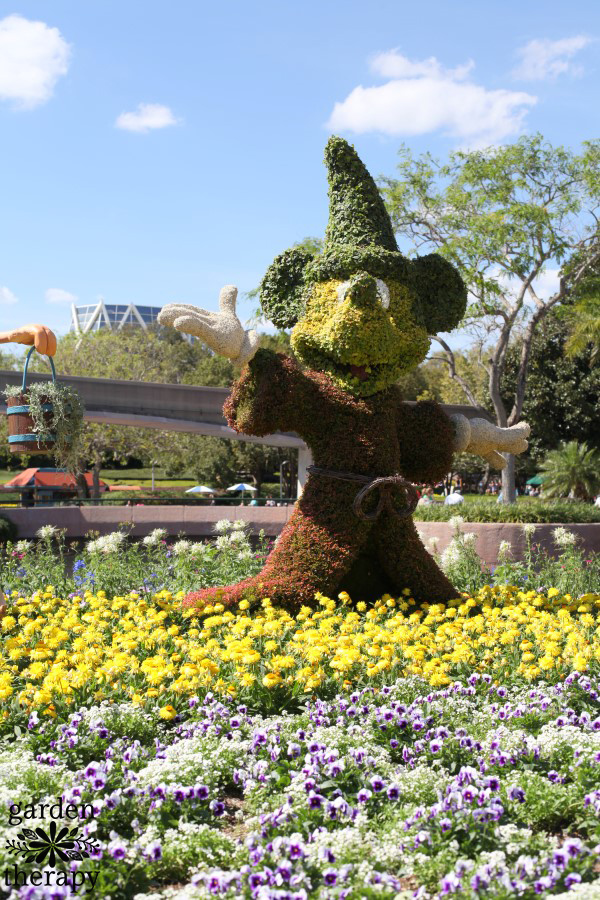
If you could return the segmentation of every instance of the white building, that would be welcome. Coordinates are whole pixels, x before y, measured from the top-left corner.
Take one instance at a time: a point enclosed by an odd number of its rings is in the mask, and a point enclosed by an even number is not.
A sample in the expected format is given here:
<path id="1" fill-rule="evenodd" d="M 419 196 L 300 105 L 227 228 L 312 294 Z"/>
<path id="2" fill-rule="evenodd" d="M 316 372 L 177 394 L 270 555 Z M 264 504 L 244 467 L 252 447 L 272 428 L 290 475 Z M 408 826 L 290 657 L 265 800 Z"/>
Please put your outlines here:
<path id="1" fill-rule="evenodd" d="M 103 328 L 107 328 L 112 331 L 119 330 L 125 326 L 138 326 L 146 329 L 149 325 L 154 324 L 157 320 L 161 307 L 143 306 L 138 306 L 132 303 L 128 304 L 108 304 L 101 298 L 95 305 L 71 305 L 71 330 L 79 334 L 85 334 Z"/>
<path id="2" fill-rule="evenodd" d="M 148 326 L 156 324 L 161 307 L 144 305 L 128 304 L 108 304 L 101 298 L 96 304 L 84 305 L 71 304 L 71 330 L 80 335 L 106 328 L 112 331 L 117 331 L 126 326 L 140 327 L 147 331 Z M 187 335 L 183 335 L 188 341 L 192 342 L 193 338 Z"/>

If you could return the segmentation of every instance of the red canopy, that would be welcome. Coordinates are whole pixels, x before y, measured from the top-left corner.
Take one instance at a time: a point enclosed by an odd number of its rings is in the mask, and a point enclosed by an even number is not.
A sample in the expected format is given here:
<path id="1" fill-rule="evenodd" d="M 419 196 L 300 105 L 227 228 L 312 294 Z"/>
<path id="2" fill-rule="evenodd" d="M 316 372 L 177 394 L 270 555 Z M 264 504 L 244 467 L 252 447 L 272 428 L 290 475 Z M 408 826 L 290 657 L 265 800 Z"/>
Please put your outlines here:
<path id="1" fill-rule="evenodd" d="M 76 491 L 76 480 L 74 476 L 66 472 L 52 471 L 47 471 L 37 468 L 28 468 L 3 485 L 6 488 L 10 487 L 19 488 L 28 487 L 61 489 L 71 491 Z M 84 476 L 88 487 L 92 487 L 93 479 L 92 473 L 88 472 Z M 106 490 L 108 486 L 100 479 L 100 485 L 101 489 Z"/>

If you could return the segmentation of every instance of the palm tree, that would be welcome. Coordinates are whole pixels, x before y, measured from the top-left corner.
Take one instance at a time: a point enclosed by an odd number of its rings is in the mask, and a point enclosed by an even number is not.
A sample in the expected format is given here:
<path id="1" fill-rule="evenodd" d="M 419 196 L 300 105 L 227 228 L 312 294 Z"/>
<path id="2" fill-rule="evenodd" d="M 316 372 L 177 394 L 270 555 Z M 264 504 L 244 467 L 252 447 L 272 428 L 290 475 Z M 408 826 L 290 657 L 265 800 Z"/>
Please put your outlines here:
<path id="1" fill-rule="evenodd" d="M 587 500 L 593 498 L 600 490 L 600 455 L 597 450 L 589 447 L 587 443 L 579 443 L 575 441 L 563 442 L 559 448 L 548 452 L 541 468 L 543 475 L 543 494 L 547 497 L 568 497 L 572 499 Z"/>

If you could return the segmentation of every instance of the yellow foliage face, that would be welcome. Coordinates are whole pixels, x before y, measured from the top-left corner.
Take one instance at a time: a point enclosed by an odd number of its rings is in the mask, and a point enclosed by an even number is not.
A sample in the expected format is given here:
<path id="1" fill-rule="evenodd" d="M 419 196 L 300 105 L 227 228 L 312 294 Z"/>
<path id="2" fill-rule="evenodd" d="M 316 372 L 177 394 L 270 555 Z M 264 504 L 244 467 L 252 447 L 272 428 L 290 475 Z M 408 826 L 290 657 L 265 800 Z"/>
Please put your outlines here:
<path id="1" fill-rule="evenodd" d="M 157 706 L 161 718 L 171 719 L 186 698 L 206 689 L 241 699 L 284 692 L 302 698 L 329 684 L 336 690 L 353 690 L 369 683 L 376 686 L 406 675 L 420 675 L 434 687 L 444 686 L 469 670 L 490 675 L 496 682 L 510 677 L 528 682 L 552 672 L 552 678 L 565 676 L 571 671 L 600 670 L 600 595 L 589 594 L 579 600 L 561 596 L 551 589 L 545 596 L 512 588 L 485 588 L 472 597 L 465 596 L 449 607 L 425 604 L 418 609 L 408 594 L 396 600 L 386 596 L 370 609 L 360 602 L 353 609 L 346 595 L 338 601 L 319 595 L 317 609 L 304 608 L 294 617 L 266 603 L 256 616 L 224 614 L 201 619 L 193 610 L 181 611 L 181 596 L 163 592 L 144 599 L 133 593 L 116 603 L 101 592 L 86 594 L 84 607 L 80 597 L 60 598 L 49 590 L 26 597 L 12 596 L 3 624 L 0 663 L 0 701 L 15 697 L 24 708 L 52 716 L 90 697 Z"/>
<path id="2" fill-rule="evenodd" d="M 313 286 L 308 295 L 305 314 L 292 331 L 291 344 L 295 353 L 308 367 L 325 372 L 341 387 L 356 396 L 368 396 L 393 384 L 401 374 L 414 368 L 424 359 L 429 349 L 430 341 L 425 328 L 417 323 L 414 311 L 415 298 L 406 286 L 390 279 L 385 282 L 372 279 L 366 295 L 357 300 L 352 296 L 352 280 L 345 282 L 333 279 Z"/>

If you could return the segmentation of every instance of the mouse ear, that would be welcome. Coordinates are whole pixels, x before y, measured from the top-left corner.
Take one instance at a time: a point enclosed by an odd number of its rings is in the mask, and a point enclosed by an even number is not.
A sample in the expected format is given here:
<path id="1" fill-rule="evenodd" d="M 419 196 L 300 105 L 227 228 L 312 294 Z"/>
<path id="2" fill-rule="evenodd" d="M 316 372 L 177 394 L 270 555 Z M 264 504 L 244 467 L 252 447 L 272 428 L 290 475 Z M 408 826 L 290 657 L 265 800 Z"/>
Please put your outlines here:
<path id="1" fill-rule="evenodd" d="M 276 257 L 263 278 L 259 289 L 262 310 L 265 316 L 279 328 L 292 328 L 304 313 L 304 294 L 306 266 L 314 259 L 312 254 L 300 248 L 291 248 Z"/>
<path id="2" fill-rule="evenodd" d="M 412 276 L 419 298 L 420 306 L 425 326 L 430 334 L 451 330 L 457 326 L 465 313 L 467 302 L 467 291 L 464 283 L 456 268 L 449 262 L 438 254 L 430 254 L 411 261 Z"/>

